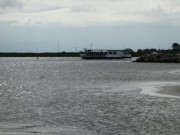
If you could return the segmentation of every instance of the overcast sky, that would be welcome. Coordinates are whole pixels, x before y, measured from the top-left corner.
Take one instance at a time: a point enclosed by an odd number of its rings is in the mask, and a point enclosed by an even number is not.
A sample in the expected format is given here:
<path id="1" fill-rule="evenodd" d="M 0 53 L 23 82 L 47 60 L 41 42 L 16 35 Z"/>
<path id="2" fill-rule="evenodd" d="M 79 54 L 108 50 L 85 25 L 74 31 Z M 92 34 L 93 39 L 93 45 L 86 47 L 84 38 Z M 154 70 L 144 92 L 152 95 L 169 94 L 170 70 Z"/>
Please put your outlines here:
<path id="1" fill-rule="evenodd" d="M 91 43 L 93 43 L 93 49 L 117 49 L 132 48 L 133 50 L 149 48 L 164 49 L 169 49 L 174 42 L 180 43 L 180 0 L 0 0 L 0 52 L 37 52 L 35 51 L 44 52 L 71 51 L 80 50 L 84 48 L 90 48 Z M 58 40 L 59 42 L 59 51 L 58 48 Z"/>

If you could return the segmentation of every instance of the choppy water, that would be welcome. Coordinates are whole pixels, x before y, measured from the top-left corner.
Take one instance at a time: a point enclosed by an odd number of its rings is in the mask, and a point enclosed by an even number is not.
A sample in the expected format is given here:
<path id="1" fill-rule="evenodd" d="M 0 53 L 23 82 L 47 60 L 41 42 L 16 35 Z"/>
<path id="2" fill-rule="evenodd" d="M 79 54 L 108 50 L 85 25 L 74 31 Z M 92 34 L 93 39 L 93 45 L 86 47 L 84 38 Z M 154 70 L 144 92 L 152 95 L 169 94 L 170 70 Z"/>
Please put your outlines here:
<path id="1" fill-rule="evenodd" d="M 180 98 L 146 95 L 146 94 L 156 87 L 165 84 L 165 85 L 174 83 L 178 84 L 180 80 L 180 64 L 168 64 L 146 63 L 135 63 L 124 60 L 91 60 L 89 61 L 78 58 L 42 58 L 38 59 L 32 58 L 0 58 L 0 135 L 86 135 L 180 135 Z M 143 89 L 147 93 L 142 93 Z"/>

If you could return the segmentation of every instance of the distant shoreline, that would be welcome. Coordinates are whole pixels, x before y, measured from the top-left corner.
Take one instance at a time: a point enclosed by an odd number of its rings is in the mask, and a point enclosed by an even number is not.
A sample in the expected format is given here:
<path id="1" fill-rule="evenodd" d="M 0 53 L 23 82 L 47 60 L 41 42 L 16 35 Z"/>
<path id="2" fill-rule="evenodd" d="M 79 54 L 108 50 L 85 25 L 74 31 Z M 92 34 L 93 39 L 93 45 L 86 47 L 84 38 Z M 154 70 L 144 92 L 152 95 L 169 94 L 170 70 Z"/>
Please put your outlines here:
<path id="1" fill-rule="evenodd" d="M 0 52 L 0 57 L 38 57 L 36 56 L 41 57 L 80 57 L 80 54 L 83 52 L 67 52 L 63 51 L 65 52 L 41 52 L 37 53 L 33 52 Z M 151 59 L 152 57 L 149 53 L 141 52 L 143 53 L 136 52 L 132 52 L 130 53 L 132 57 L 140 57 L 139 61 L 135 61 L 138 62 L 151 62 L 149 61 L 153 62 L 150 60 L 145 61 L 144 59 L 140 59 L 145 56 L 146 59 L 147 54 L 148 56 L 149 54 Z M 177 52 L 173 52 L 169 53 L 166 52 L 162 54 L 168 55 L 167 54 L 175 55 L 178 54 Z"/>
<path id="2" fill-rule="evenodd" d="M 12 52 L 6 53 L 8 52 L 2 53 L 1 51 L 0 56 L 1 57 L 80 57 L 80 53 L 78 52 L 79 53 L 75 52 L 66 52 L 52 53 L 48 52 L 40 53 L 20 53 Z"/>

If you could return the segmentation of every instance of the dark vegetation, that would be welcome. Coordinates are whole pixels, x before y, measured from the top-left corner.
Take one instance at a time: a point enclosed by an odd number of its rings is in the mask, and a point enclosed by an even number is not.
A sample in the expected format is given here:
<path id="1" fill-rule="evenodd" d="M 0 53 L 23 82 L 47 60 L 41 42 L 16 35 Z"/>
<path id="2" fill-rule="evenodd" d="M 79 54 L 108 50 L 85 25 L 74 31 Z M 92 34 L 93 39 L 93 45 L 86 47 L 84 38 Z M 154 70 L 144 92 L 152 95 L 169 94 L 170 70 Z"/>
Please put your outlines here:
<path id="1" fill-rule="evenodd" d="M 67 52 L 53 53 L 48 53 L 50 52 L 44 53 L 15 53 L 11 52 L 13 53 L 0 53 L 0 57 L 79 57 L 80 56 L 79 53 L 73 52 Z"/>
<path id="2" fill-rule="evenodd" d="M 131 57 L 137 57 L 141 56 L 145 54 L 151 54 L 152 52 L 163 53 L 168 53 L 175 54 L 180 53 L 180 51 L 170 50 L 172 49 L 166 50 L 160 49 L 162 50 L 158 49 L 160 50 L 152 49 L 147 49 L 141 50 L 140 48 L 137 52 L 133 52 L 129 53 L 133 56 Z"/>
<path id="3" fill-rule="evenodd" d="M 138 57 L 146 54 L 150 54 L 154 52 L 166 54 L 179 54 L 180 52 L 180 44 L 176 43 L 173 43 L 171 47 L 172 49 L 165 50 L 163 49 L 158 49 L 158 50 L 154 48 L 148 49 L 138 49 L 137 52 L 135 52 L 132 50 L 128 48 L 129 49 L 124 49 L 127 50 L 127 52 L 129 52 L 132 56 L 133 57 Z"/>

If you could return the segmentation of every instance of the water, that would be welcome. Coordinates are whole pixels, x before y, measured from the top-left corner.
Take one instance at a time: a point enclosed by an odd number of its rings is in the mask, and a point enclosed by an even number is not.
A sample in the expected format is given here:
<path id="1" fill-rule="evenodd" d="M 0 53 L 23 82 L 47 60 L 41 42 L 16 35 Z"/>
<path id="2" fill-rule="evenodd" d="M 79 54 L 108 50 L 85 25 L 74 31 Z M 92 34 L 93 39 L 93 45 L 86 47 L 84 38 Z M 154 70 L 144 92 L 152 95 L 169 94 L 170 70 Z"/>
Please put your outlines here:
<path id="1" fill-rule="evenodd" d="M 180 78 L 180 64 L 137 63 L 132 62 L 128 60 L 82 60 L 79 58 L 42 58 L 38 59 L 32 58 L 0 58 L 0 135 L 87 135 L 179 135 L 180 131 L 180 99 L 175 97 L 157 95 L 153 94 L 153 89 L 158 88 L 164 85 L 170 85 L 179 84 Z"/>

